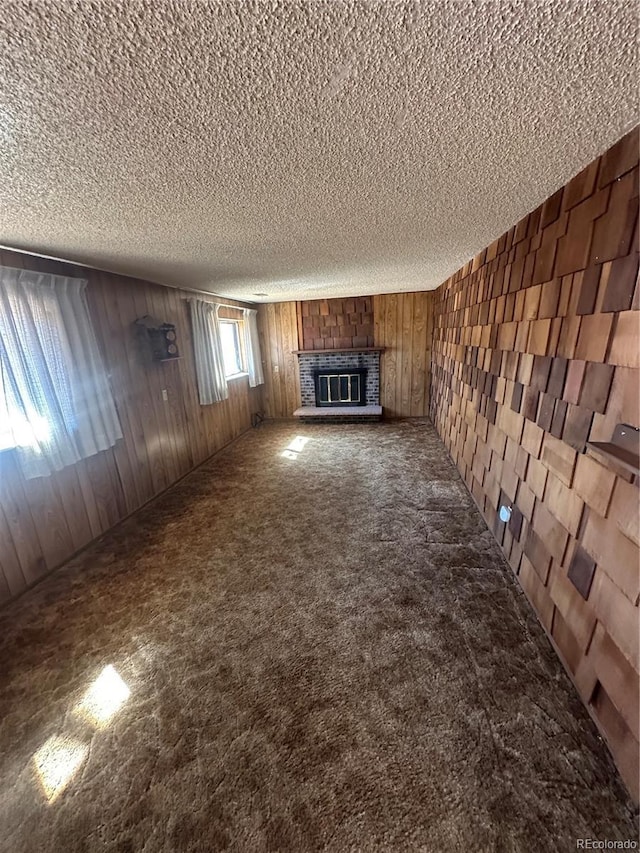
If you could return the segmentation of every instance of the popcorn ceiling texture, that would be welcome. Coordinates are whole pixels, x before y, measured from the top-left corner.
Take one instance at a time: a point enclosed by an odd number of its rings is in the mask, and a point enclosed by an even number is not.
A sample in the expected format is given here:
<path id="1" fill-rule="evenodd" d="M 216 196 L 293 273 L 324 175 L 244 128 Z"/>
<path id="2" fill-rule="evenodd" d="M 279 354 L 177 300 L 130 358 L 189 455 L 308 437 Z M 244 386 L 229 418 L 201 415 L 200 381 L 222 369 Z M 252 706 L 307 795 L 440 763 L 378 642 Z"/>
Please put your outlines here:
<path id="1" fill-rule="evenodd" d="M 268 301 L 432 289 L 637 123 L 637 26 L 635 5 L 622 0 L 476 2 L 445 0 L 429 3 L 323 2 L 196 2 L 179 0 L 7 1 L 0 25 L 0 130 L 1 242 L 164 283 L 206 289 L 234 298 Z"/>

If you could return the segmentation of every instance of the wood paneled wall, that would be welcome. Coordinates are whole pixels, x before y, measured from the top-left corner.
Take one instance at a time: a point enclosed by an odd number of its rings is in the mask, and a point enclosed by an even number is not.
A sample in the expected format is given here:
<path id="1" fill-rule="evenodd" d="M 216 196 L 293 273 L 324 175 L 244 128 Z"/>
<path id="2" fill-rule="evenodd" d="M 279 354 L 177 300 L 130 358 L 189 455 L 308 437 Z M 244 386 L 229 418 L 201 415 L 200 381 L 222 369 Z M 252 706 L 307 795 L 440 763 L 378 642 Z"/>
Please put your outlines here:
<path id="1" fill-rule="evenodd" d="M 610 441 L 617 422 L 640 426 L 640 282 L 638 278 L 638 131 L 632 132 L 436 290 L 432 378 L 432 415 L 436 426 L 524 590 L 608 742 L 625 779 L 637 800 L 638 778 L 640 541 L 638 477 L 588 453 L 587 440 Z M 502 522 L 497 511 L 502 504 L 513 507 L 508 525 Z"/>
<path id="2" fill-rule="evenodd" d="M 291 418 L 295 409 L 300 406 L 300 386 L 297 357 L 293 352 L 298 349 L 298 319 L 296 302 L 261 304 L 258 309 L 258 325 L 265 383 L 263 399 L 265 417 L 272 419 Z"/>
<path id="3" fill-rule="evenodd" d="M 252 413 L 263 409 L 261 388 L 249 389 L 247 377 L 230 382 L 230 399 L 210 406 L 200 406 L 198 399 L 186 292 L 138 280 L 7 251 L 0 251 L 0 264 L 89 279 L 87 293 L 93 322 L 104 357 L 125 438 L 110 449 L 87 459 L 48 478 L 23 479 L 11 450 L 0 454 L 0 603 L 12 598 L 160 492 L 250 427 Z M 139 351 L 132 323 L 145 314 L 176 324 L 181 359 L 171 362 L 153 363 Z M 163 401 L 162 390 L 167 391 L 168 401 Z"/>
<path id="4" fill-rule="evenodd" d="M 373 345 L 386 347 L 381 357 L 381 403 L 386 417 L 422 417 L 428 415 L 430 378 L 433 294 L 429 292 L 410 292 L 360 298 L 365 306 L 371 301 L 373 312 Z M 343 306 L 350 300 L 316 300 L 302 303 L 287 302 L 264 305 L 259 307 L 258 317 L 265 376 L 265 413 L 268 418 L 291 418 L 294 410 L 300 406 L 298 359 L 292 352 L 300 348 L 299 339 L 304 322 L 312 318 L 332 317 L 331 313 L 321 314 L 322 305 L 326 302 L 327 312 L 333 303 Z M 324 336 L 315 342 L 330 348 L 339 347 L 339 341 Z M 313 307 L 315 314 L 305 310 L 305 306 Z M 355 346 L 353 340 L 349 339 L 348 346 Z M 353 305 L 357 308 L 357 300 L 353 299 Z"/>
<path id="5" fill-rule="evenodd" d="M 432 291 L 376 295 L 373 302 L 375 345 L 386 348 L 381 356 L 381 403 L 385 417 L 421 417 L 429 415 L 429 403 L 432 323 Z"/>

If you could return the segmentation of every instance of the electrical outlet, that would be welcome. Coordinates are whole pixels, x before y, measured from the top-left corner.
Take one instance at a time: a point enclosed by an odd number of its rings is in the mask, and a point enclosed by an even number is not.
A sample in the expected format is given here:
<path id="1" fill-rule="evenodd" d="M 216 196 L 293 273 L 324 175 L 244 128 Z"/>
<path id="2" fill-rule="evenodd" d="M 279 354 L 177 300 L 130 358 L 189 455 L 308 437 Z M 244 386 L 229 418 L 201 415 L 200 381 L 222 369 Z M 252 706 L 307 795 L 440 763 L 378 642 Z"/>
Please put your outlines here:
<path id="1" fill-rule="evenodd" d="M 279 364 L 278 366 L 277 364 L 273 366 L 273 372 L 275 373 L 279 373 Z"/>
<path id="2" fill-rule="evenodd" d="M 163 389 L 162 392 L 162 400 L 166 402 L 167 400 L 168 402 L 168 393 L 166 389 Z"/>

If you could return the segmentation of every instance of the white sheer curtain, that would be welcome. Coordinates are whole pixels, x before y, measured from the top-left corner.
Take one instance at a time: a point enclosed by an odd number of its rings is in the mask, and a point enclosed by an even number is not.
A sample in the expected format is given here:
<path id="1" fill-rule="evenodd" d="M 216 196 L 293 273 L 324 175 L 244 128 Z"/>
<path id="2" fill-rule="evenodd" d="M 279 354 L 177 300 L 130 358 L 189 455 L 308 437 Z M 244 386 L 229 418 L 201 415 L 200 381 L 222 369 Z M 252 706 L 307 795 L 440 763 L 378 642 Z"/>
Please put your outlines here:
<path id="1" fill-rule="evenodd" d="M 24 475 L 28 478 L 47 476 L 82 459 L 113 446 L 123 434 L 91 322 L 85 292 L 87 281 L 9 268 L 0 268 L 0 416 L 4 445 L 14 446 Z"/>
<path id="2" fill-rule="evenodd" d="M 218 314 L 219 304 L 202 300 L 197 298 L 189 299 L 191 314 L 197 382 L 201 406 L 227 399 L 229 395 L 225 372 Z"/>
<path id="3" fill-rule="evenodd" d="M 265 383 L 262 366 L 261 355 L 257 323 L 257 310 L 253 309 L 244 309 L 244 322 L 243 327 L 244 339 L 244 343 L 250 387 L 254 387 Z"/>

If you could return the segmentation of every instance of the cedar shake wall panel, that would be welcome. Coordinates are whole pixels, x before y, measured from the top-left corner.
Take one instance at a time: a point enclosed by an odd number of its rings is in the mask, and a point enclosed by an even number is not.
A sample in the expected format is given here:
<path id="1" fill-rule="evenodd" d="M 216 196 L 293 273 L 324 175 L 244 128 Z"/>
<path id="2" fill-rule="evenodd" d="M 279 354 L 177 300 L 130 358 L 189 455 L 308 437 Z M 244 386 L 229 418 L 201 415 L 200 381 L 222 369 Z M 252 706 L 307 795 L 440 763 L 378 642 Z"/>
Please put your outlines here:
<path id="1" fill-rule="evenodd" d="M 323 349 L 337 349 L 374 346 L 373 296 L 320 300 L 310 300 L 299 304 L 302 315 L 302 338 L 299 348 L 304 350 Z"/>
<path id="2" fill-rule="evenodd" d="M 596 566 L 595 562 L 584 549 L 578 546 L 575 550 L 568 569 L 568 576 L 570 580 L 585 600 L 588 599 Z"/>
<path id="3" fill-rule="evenodd" d="M 640 427 L 640 286 L 638 281 L 638 132 L 634 131 L 434 291 L 430 416 L 541 621 L 553 639 L 585 702 L 600 696 L 596 717 L 609 744 L 619 738 L 612 706 L 626 722 L 638 720 L 638 604 L 640 597 L 638 483 L 585 453 L 587 441 L 609 441 L 618 422 Z M 496 511 L 505 502 L 513 506 L 510 524 L 500 523 Z M 619 766 L 636 798 L 638 786 L 615 751 Z"/>

